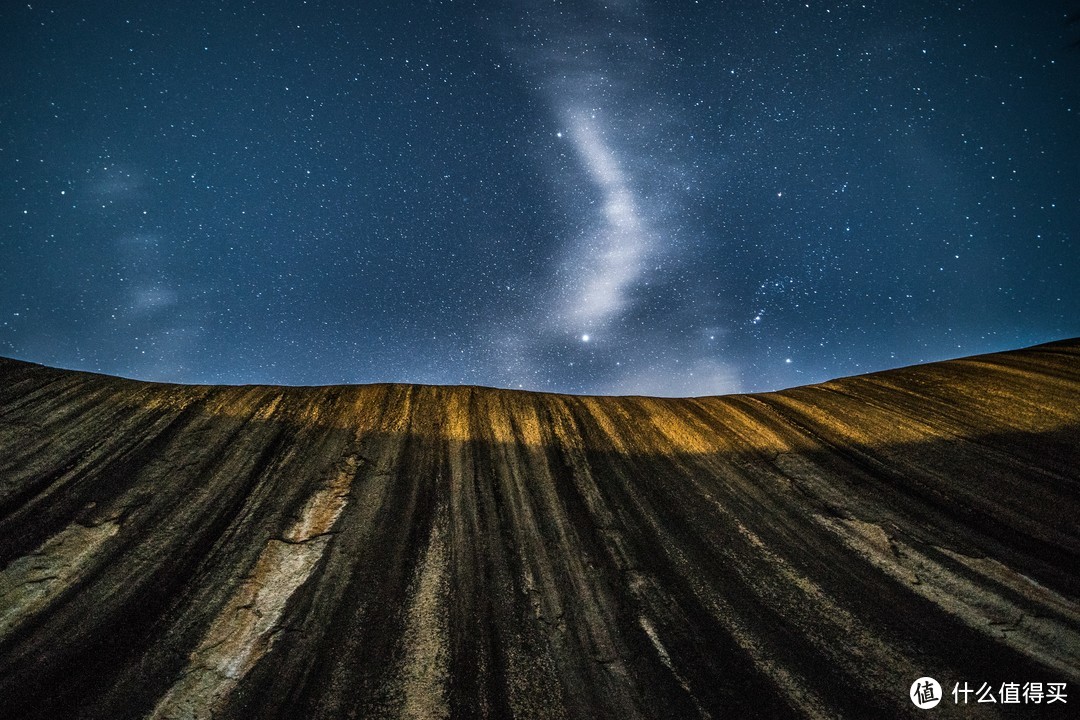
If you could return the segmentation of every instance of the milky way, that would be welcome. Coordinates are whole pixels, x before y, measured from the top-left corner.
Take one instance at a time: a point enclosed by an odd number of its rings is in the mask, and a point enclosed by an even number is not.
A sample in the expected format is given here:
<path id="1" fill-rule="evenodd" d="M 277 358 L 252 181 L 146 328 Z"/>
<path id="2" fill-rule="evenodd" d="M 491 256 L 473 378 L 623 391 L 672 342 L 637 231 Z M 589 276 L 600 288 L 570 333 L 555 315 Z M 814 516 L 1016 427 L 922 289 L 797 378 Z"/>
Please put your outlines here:
<path id="1" fill-rule="evenodd" d="M 565 2 L 377 4 L 195 2 L 169 7 L 134 2 L 59 8 L 31 3 L 0 10 L 0 50 L 7 73 L 0 80 L 0 354 L 58 366 L 166 381 L 309 384 L 380 381 L 478 384 L 569 392 L 695 394 L 772 389 L 867 371 L 1080 335 L 1080 84 L 1079 28 L 1060 10 L 1007 3 L 825 3 Z"/>

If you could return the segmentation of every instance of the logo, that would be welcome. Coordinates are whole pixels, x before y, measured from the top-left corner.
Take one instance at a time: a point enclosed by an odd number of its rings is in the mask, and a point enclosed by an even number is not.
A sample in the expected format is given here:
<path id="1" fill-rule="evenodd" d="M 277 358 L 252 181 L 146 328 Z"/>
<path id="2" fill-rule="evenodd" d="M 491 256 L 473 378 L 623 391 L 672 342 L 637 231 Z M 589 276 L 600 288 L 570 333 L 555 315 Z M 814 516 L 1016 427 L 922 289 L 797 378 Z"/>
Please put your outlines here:
<path id="1" fill-rule="evenodd" d="M 940 684 L 934 679 L 930 677 L 921 677 L 912 684 L 909 695 L 914 705 L 921 709 L 928 709 L 936 707 L 940 702 L 942 698 L 942 692 Z"/>

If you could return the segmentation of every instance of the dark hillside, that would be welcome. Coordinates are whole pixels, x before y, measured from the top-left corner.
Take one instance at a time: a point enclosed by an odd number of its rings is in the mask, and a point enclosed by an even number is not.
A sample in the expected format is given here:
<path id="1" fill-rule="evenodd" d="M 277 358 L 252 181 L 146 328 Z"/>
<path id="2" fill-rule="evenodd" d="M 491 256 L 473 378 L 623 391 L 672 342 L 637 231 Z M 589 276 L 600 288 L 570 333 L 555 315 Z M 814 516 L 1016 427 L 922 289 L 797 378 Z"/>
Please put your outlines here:
<path id="1" fill-rule="evenodd" d="M 156 385 L 0 359 L 0 716 L 16 718 L 233 718 L 518 717 L 522 718 L 921 717 L 906 695 L 914 679 L 929 674 L 950 692 L 954 683 L 1069 682 L 1069 709 L 1080 697 L 1080 340 L 902 369 L 768 394 L 687 399 L 563 396 L 478 388 L 387 385 L 303 388 Z M 1033 714 L 1032 706 L 953 706 L 951 695 L 931 713 L 964 717 Z"/>

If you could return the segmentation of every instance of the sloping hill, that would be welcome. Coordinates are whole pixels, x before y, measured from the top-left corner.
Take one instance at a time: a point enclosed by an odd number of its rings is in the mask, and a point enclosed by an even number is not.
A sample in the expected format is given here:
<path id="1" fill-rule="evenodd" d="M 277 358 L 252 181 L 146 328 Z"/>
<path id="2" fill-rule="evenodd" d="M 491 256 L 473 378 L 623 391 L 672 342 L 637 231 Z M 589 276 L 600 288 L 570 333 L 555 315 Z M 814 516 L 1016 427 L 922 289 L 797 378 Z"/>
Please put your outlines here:
<path id="1" fill-rule="evenodd" d="M 1033 706 L 955 706 L 950 692 L 955 683 L 1068 682 L 1072 711 L 1080 696 L 1080 339 L 1011 352 L 919 366 L 773 393 L 691 399 L 567 396 L 467 387 L 388 385 L 320 387 L 222 387 L 151 384 L 0 359 L 0 717 L 171 718 L 522 717 L 531 718 L 856 717 L 922 716 L 907 698 L 910 684 L 921 675 L 939 679 L 948 697 L 933 713 L 941 717 L 1033 713 Z"/>

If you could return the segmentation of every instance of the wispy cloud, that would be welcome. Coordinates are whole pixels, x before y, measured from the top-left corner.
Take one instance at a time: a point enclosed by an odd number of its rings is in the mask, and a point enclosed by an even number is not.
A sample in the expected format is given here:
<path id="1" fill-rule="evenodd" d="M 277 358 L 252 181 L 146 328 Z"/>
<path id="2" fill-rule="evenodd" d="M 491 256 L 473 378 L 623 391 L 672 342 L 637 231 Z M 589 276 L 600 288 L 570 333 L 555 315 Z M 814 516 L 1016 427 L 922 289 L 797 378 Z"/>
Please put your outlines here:
<path id="1" fill-rule="evenodd" d="M 545 320 L 535 325 L 555 336 L 602 336 L 630 305 L 632 292 L 657 249 L 654 242 L 655 208 L 639 193 L 634 160 L 644 135 L 659 131 L 624 115 L 631 105 L 634 86 L 649 69 L 648 49 L 627 30 L 599 32 L 597 23 L 579 23 L 571 12 L 554 12 L 546 6 L 534 5 L 522 14 L 529 26 L 540 30 L 529 42 L 508 40 L 510 54 L 535 80 L 536 89 L 552 120 L 552 140 L 571 145 L 581 177 L 588 181 L 587 203 L 566 209 L 585 230 L 581 235 L 565 239 L 556 275 L 539 311 Z M 580 12 L 626 15 L 625 10 L 598 5 L 577 7 Z M 553 186 L 577 179 L 551 177 Z"/>
<path id="2" fill-rule="evenodd" d="M 579 377 L 575 387 L 554 387 L 548 389 L 611 393 L 703 394 L 736 390 L 734 371 L 651 313 L 651 307 L 671 307 L 671 297 L 655 304 L 649 281 L 666 260 L 678 263 L 684 224 L 678 187 L 689 172 L 682 159 L 660 149 L 659 138 L 670 137 L 679 123 L 678 108 L 653 92 L 661 54 L 645 29 L 647 18 L 639 11 L 602 2 L 569 7 L 532 4 L 518 18 L 519 26 L 505 31 L 507 49 L 550 116 L 553 154 L 563 144 L 572 148 L 573 165 L 553 164 L 548 178 L 555 203 L 567 203 L 554 211 L 582 230 L 563 239 L 548 283 L 524 316 L 501 319 L 499 363 L 506 371 L 508 386 L 546 376 Z M 568 199 L 556 190 L 568 185 L 583 189 Z M 663 344 L 649 347 L 632 338 L 653 337 Z M 552 363 L 566 363 L 559 373 L 548 373 Z"/>
<path id="3" fill-rule="evenodd" d="M 630 373 L 609 386 L 599 386 L 596 391 L 603 394 L 631 394 L 666 397 L 687 397 L 738 392 L 740 388 L 739 378 L 733 366 L 712 358 L 699 357 L 685 361 L 669 358 L 653 364 L 646 370 Z"/>
<path id="4" fill-rule="evenodd" d="M 593 219 L 596 229 L 581 242 L 567 248 L 569 269 L 567 286 L 561 288 L 565 310 L 559 314 L 572 324 L 567 330 L 596 333 L 605 330 L 605 324 L 626 305 L 626 291 L 640 278 L 644 260 L 650 252 L 649 232 L 638 208 L 640 203 L 614 150 L 604 139 L 604 132 L 594 116 L 577 109 L 566 111 L 569 138 L 574 145 L 583 166 L 603 199 L 599 216 Z"/>

